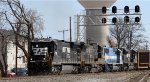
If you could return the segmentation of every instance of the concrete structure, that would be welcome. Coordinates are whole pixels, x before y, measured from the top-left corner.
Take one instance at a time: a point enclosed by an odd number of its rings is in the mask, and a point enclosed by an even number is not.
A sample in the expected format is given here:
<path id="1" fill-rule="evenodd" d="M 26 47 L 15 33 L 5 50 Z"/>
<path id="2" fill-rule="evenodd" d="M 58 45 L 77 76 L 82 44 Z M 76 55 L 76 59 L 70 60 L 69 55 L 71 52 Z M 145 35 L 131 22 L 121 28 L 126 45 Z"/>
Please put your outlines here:
<path id="1" fill-rule="evenodd" d="M 104 7 L 104 6 L 108 8 L 113 5 L 116 0 L 78 0 L 81 5 L 85 8 L 86 12 L 86 14 L 84 18 L 84 25 L 86 28 L 86 32 L 85 30 L 86 34 L 85 33 L 86 37 L 86 41 L 89 41 L 93 43 L 97 43 L 102 46 L 108 46 L 108 41 L 107 41 L 109 34 L 109 26 L 107 25 L 103 25 L 101 19 L 104 18 L 102 17 L 107 18 L 106 16 L 99 16 L 102 15 L 102 7 Z"/>

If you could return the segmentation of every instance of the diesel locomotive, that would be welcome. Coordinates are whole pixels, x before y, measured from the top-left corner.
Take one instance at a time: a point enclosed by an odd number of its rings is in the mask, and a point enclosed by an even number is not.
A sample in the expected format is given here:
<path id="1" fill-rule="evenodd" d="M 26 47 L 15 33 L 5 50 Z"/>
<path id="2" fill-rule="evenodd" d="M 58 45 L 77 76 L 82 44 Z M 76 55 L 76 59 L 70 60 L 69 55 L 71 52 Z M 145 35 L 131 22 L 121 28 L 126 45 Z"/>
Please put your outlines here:
<path id="1" fill-rule="evenodd" d="M 140 67 L 145 65 L 148 67 L 149 67 L 149 63 L 146 62 L 150 60 L 148 59 L 144 60 L 146 61 L 142 61 L 145 56 L 143 55 L 140 54 L 142 53 L 132 50 L 127 50 L 123 48 L 117 49 L 119 48 L 103 47 L 95 43 L 85 44 L 87 43 L 81 42 L 80 43 L 74 42 L 69 42 L 61 40 L 49 40 L 39 39 L 37 40 L 33 40 L 30 44 L 30 59 L 28 62 L 28 73 L 29 75 L 46 74 L 58 74 L 64 70 L 65 69 L 64 67 L 71 69 L 70 73 L 87 73 L 91 72 L 92 69 L 95 69 L 95 72 L 99 72 L 104 71 L 102 72 L 111 71 L 124 71 L 136 69 L 140 68 Z M 149 54 L 148 52 L 148 56 L 149 58 Z"/>

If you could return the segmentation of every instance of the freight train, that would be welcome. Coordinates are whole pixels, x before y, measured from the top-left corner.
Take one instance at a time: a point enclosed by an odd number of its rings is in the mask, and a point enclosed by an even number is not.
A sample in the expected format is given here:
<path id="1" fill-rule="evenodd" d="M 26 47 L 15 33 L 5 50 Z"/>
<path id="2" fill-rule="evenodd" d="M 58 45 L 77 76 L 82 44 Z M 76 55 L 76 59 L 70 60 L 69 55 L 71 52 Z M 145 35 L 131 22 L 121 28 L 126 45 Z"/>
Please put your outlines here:
<path id="1" fill-rule="evenodd" d="M 30 58 L 28 62 L 28 75 L 48 74 L 58 74 L 64 70 L 66 68 L 71 69 L 70 73 L 87 73 L 91 72 L 92 69 L 95 69 L 95 72 L 99 72 L 104 71 L 102 72 L 113 71 L 124 71 L 142 68 L 149 68 L 150 64 L 149 63 L 149 51 L 141 51 L 127 50 L 123 48 L 118 49 L 118 48 L 103 47 L 95 43 L 85 44 L 87 43 L 81 42 L 80 43 L 74 42 L 69 42 L 61 40 L 38 39 L 39 40 L 35 40 L 30 43 Z"/>

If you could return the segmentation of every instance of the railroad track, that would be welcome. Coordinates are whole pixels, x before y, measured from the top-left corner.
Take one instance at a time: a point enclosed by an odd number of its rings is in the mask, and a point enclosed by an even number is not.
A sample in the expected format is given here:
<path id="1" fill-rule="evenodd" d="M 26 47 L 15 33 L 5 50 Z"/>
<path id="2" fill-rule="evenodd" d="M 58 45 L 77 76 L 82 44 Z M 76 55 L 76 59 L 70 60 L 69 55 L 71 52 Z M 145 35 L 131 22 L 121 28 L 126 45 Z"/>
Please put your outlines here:
<path id="1" fill-rule="evenodd" d="M 148 82 L 148 80 L 150 76 L 150 72 L 146 71 L 141 72 L 139 75 L 135 75 L 134 77 L 132 77 L 125 81 L 126 82 Z"/>

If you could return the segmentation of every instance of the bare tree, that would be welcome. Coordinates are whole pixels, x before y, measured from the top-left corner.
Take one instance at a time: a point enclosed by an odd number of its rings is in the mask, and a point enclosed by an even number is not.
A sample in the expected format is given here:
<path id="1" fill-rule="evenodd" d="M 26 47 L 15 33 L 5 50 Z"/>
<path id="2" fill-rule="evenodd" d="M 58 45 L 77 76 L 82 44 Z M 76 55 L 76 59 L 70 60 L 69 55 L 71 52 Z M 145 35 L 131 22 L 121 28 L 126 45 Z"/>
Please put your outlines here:
<path id="1" fill-rule="evenodd" d="M 145 38 L 142 38 L 145 36 L 141 33 L 144 32 L 144 28 L 139 24 L 137 22 L 137 24 L 133 21 L 132 20 L 128 23 L 130 24 L 125 24 L 123 20 L 123 18 L 119 18 L 118 23 L 116 23 L 116 25 L 110 29 L 111 35 L 113 37 L 117 40 L 117 47 L 119 48 L 124 47 L 128 49 L 135 49 L 136 47 L 136 50 L 138 46 L 144 41 L 145 41 Z"/>
<path id="2" fill-rule="evenodd" d="M 40 15 L 39 16 L 35 10 L 28 9 L 24 9 L 26 8 L 20 3 L 20 0 L 0 0 L 0 33 L 0 43 L 1 41 L 0 50 L 0 67 L 3 76 L 6 76 L 7 72 L 7 45 L 9 42 L 11 40 L 23 51 L 27 59 L 28 60 L 30 56 L 27 49 L 25 48 L 24 44 L 21 43 L 21 41 L 27 41 L 29 45 L 29 43 L 34 37 L 37 33 L 41 33 L 41 32 L 43 29 L 43 21 Z"/>
<path id="3" fill-rule="evenodd" d="M 112 47 L 117 47 L 117 45 L 113 37 L 108 37 L 108 39 L 107 40 L 111 48 Z"/>
<path id="4" fill-rule="evenodd" d="M 114 37 L 117 41 L 117 47 L 119 48 L 124 46 L 125 44 L 125 43 L 127 36 L 127 28 L 126 28 L 124 23 L 123 25 L 123 21 L 120 17 L 118 20 L 118 24 L 117 22 L 116 25 L 114 27 L 110 28 L 111 36 Z"/>
<path id="5" fill-rule="evenodd" d="M 24 53 L 27 59 L 28 60 L 30 56 L 30 55 L 23 45 L 20 42 L 20 38 L 24 39 L 28 42 L 28 46 L 30 46 L 29 42 L 33 39 L 34 39 L 35 33 L 37 33 L 43 29 L 43 22 L 40 15 L 39 17 L 37 14 L 38 13 L 32 10 L 25 9 L 25 8 L 20 2 L 20 0 L 8 0 L 4 3 L 6 3 L 8 7 L 9 8 L 7 12 L 4 13 L 7 21 L 8 21 L 13 31 L 16 36 L 16 40 L 15 43 Z M 19 40 L 18 38 L 19 36 Z"/>
<path id="6" fill-rule="evenodd" d="M 2 13 L 0 16 L 0 44 L 1 42 L 0 47 L 0 68 L 2 76 L 6 76 L 7 74 L 7 45 L 11 39 L 12 36 L 13 38 L 13 32 L 11 30 L 7 30 L 5 26 L 6 26 L 7 23 L 6 22 L 4 19 L 4 17 Z"/>

